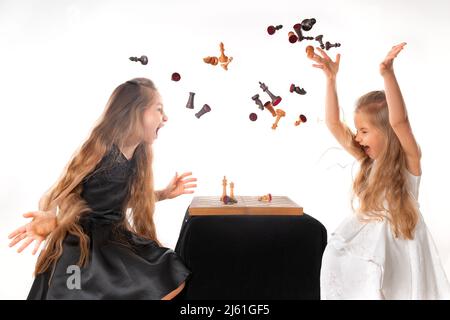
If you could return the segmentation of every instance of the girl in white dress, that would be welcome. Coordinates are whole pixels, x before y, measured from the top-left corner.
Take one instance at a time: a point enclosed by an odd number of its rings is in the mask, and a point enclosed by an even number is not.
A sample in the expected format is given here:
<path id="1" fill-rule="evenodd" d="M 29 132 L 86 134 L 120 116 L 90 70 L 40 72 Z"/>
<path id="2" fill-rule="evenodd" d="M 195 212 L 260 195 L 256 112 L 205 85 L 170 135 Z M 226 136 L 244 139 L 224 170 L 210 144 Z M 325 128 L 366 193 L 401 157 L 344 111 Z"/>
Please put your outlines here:
<path id="1" fill-rule="evenodd" d="M 336 89 L 336 76 L 339 68 L 340 54 L 334 62 L 323 50 L 317 48 L 320 54 L 315 54 L 310 58 L 315 61 L 314 67 L 322 69 L 327 77 L 326 102 L 326 123 L 328 128 L 342 146 L 360 162 L 360 169 L 353 183 L 354 199 L 357 203 L 354 214 L 345 219 L 330 238 L 322 258 L 321 281 L 321 299 L 450 299 L 450 286 L 444 271 L 431 235 L 419 210 L 418 193 L 421 175 L 421 152 L 413 134 L 409 121 L 405 104 L 393 70 L 393 61 L 406 44 L 405 42 L 393 47 L 380 65 L 380 73 L 384 81 L 385 91 L 372 91 L 359 98 L 356 104 L 354 119 L 357 131 L 355 135 L 339 118 L 339 107 Z"/>

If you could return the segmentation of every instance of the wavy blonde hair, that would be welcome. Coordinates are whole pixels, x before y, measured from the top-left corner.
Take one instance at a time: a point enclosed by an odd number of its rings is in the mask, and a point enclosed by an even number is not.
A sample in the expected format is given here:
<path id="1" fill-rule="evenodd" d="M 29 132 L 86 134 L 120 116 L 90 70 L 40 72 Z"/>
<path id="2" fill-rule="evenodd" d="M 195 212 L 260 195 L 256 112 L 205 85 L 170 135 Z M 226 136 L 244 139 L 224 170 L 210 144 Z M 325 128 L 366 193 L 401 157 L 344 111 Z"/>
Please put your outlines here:
<path id="1" fill-rule="evenodd" d="M 134 156 L 136 163 L 136 174 L 131 185 L 129 197 L 125 208 L 129 208 L 128 212 L 131 223 L 125 218 L 123 223 L 126 228 L 140 236 L 158 242 L 153 218 L 155 203 L 153 184 L 152 160 L 153 156 L 151 146 L 142 141 L 144 131 L 142 119 L 144 111 L 151 105 L 157 90 L 153 82 L 145 78 L 135 78 L 120 85 L 115 89 L 109 99 L 104 112 L 93 129 L 88 138 L 74 155 L 55 184 L 40 200 L 39 209 L 43 211 L 59 211 L 57 218 L 57 227 L 47 238 L 46 243 L 37 260 L 35 274 L 44 272 L 56 264 L 63 251 L 63 242 L 66 236 L 70 234 L 79 238 L 80 250 L 79 266 L 86 266 L 89 259 L 89 239 L 78 222 L 82 214 L 89 214 L 90 209 L 81 196 L 83 178 L 90 174 L 108 151 L 115 145 L 120 148 L 131 143 L 139 143 L 135 151 Z"/>
<path id="2" fill-rule="evenodd" d="M 384 91 L 372 91 L 357 99 L 355 113 L 363 113 L 368 116 L 369 120 L 384 136 L 385 145 L 379 157 L 376 161 L 370 158 L 355 139 L 356 135 L 347 128 L 348 145 L 359 153 L 360 169 L 353 183 L 352 207 L 362 220 L 379 220 L 388 219 L 396 237 L 414 239 L 414 232 L 418 219 L 418 213 L 407 187 L 407 176 L 406 155 L 389 121 L 389 111 Z M 356 198 L 359 202 L 359 207 L 355 209 L 354 203 Z M 388 203 L 385 207 L 384 199 Z"/>

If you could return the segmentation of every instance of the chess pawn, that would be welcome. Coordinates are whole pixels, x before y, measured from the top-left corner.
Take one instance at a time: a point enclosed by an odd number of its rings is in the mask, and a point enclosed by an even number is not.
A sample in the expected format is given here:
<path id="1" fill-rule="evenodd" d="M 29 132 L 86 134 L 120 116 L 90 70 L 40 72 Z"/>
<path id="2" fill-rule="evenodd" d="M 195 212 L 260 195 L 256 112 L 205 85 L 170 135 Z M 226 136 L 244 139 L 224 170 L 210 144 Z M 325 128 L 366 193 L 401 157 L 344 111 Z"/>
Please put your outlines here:
<path id="1" fill-rule="evenodd" d="M 187 103 L 186 108 L 193 109 L 194 109 L 194 99 L 195 93 L 193 92 L 189 92 L 189 98 Z"/>
<path id="2" fill-rule="evenodd" d="M 232 181 L 230 184 L 230 198 L 233 200 L 235 200 L 234 191 L 234 184 Z"/>
<path id="3" fill-rule="evenodd" d="M 269 101 L 267 101 L 264 105 L 265 108 L 270 111 L 273 117 L 276 117 L 276 113 L 271 102 Z"/>
<path id="4" fill-rule="evenodd" d="M 233 59 L 233 57 L 229 57 L 228 61 L 225 63 L 221 63 L 221 67 L 225 70 L 228 71 L 228 65 Z"/>
<path id="5" fill-rule="evenodd" d="M 296 43 L 298 41 L 298 37 L 296 36 L 294 32 L 290 31 L 289 30 L 288 35 L 289 39 L 288 37 L 290 43 Z"/>
<path id="6" fill-rule="evenodd" d="M 263 83 L 259 82 L 260 86 L 261 89 L 268 94 L 272 101 L 273 106 L 277 106 L 281 101 L 283 99 L 279 96 L 276 96 L 270 92 L 268 87 Z"/>
<path id="7" fill-rule="evenodd" d="M 260 110 L 264 110 L 264 106 L 259 98 L 259 94 L 254 94 L 256 95 L 252 96 L 252 99 L 255 103 L 256 104 L 258 105 Z"/>
<path id="8" fill-rule="evenodd" d="M 336 48 L 341 46 L 341 44 L 339 43 L 331 44 L 331 43 L 327 41 L 325 45 L 325 49 L 328 50 L 333 47 L 337 47 Z"/>
<path id="9" fill-rule="evenodd" d="M 312 29 L 312 28 L 316 22 L 316 19 L 312 18 L 310 19 L 304 19 L 301 23 L 301 27 L 304 31 L 308 31 Z"/>
<path id="10" fill-rule="evenodd" d="M 325 45 L 323 43 L 323 35 L 319 35 L 314 38 L 314 39 L 320 43 L 320 47 L 321 49 L 325 49 Z"/>
<path id="11" fill-rule="evenodd" d="M 267 31 L 269 35 L 273 35 L 276 31 L 280 30 L 283 26 L 281 25 L 274 26 L 272 25 L 268 27 L 267 30 Z"/>
<path id="12" fill-rule="evenodd" d="M 198 112 L 195 115 L 198 119 L 206 113 L 210 112 L 211 110 L 210 106 L 208 104 L 204 104 L 203 108 Z"/>
<path id="13" fill-rule="evenodd" d="M 135 57 L 130 57 L 129 60 L 137 62 L 139 61 L 142 65 L 147 65 L 148 61 L 148 60 L 147 56 L 143 55 L 139 58 Z"/>
<path id="14" fill-rule="evenodd" d="M 272 200 L 272 196 L 269 192 L 269 194 L 258 197 L 258 201 L 269 202 L 273 201 Z"/>
<path id="15" fill-rule="evenodd" d="M 280 122 L 281 117 L 285 117 L 286 113 L 282 110 L 281 109 L 277 109 L 276 112 L 277 117 L 274 124 L 272 125 L 272 129 L 275 130 L 277 128 L 278 124 L 279 120 Z"/>
<path id="16" fill-rule="evenodd" d="M 218 59 L 217 57 L 213 57 L 210 56 L 203 58 L 203 61 L 208 64 L 210 64 L 214 66 L 216 66 L 217 65 L 219 60 Z"/>
<path id="17" fill-rule="evenodd" d="M 299 126 L 301 123 L 305 123 L 307 120 L 307 119 L 302 113 L 299 117 L 299 120 L 295 122 L 295 126 Z"/>
<path id="18" fill-rule="evenodd" d="M 306 93 L 307 92 L 303 89 L 305 88 L 298 88 L 300 87 L 293 85 L 295 84 L 291 84 L 290 88 L 290 92 L 292 93 L 295 92 L 301 95 L 305 95 Z"/>
<path id="19" fill-rule="evenodd" d="M 181 78 L 180 74 L 176 72 L 172 74 L 171 79 L 171 80 L 176 82 L 180 80 Z"/>

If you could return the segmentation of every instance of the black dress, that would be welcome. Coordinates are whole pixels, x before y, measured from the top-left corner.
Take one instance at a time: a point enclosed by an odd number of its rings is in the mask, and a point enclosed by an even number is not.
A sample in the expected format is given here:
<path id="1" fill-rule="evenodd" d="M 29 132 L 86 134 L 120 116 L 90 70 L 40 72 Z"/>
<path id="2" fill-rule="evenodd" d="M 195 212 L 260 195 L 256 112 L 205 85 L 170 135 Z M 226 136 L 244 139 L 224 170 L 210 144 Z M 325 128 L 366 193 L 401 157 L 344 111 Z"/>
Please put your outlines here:
<path id="1" fill-rule="evenodd" d="M 168 248 L 160 247 L 156 242 L 140 237 L 124 228 L 120 222 L 125 218 L 124 205 L 128 199 L 131 182 L 136 172 L 135 158 L 128 160 L 115 145 L 103 158 L 92 173 L 83 179 L 83 190 L 81 195 L 88 205 L 91 211 L 80 219 L 80 224 L 90 239 L 90 253 L 89 262 L 86 267 L 78 268 L 76 265 L 80 256 L 79 240 L 76 236 L 70 235 L 66 236 L 63 246 L 63 252 L 54 269 L 50 267 L 45 273 L 37 274 L 27 299 L 160 299 L 180 286 L 189 277 L 190 272 L 175 252 Z"/>

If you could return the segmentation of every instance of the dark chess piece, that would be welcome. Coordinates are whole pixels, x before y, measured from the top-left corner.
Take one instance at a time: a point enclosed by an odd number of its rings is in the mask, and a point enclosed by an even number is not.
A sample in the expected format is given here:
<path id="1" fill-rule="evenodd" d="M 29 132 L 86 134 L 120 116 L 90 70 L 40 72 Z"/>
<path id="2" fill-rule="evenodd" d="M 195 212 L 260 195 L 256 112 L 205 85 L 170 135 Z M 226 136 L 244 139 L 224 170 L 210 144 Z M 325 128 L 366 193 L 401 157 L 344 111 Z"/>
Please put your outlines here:
<path id="1" fill-rule="evenodd" d="M 181 78 L 180 74 L 176 72 L 172 74 L 171 79 L 171 80 L 176 82 L 180 80 Z"/>
<path id="2" fill-rule="evenodd" d="M 276 96 L 270 92 L 268 88 L 264 83 L 260 82 L 259 82 L 261 89 L 268 94 L 272 101 L 273 106 L 276 106 L 281 102 L 282 98 L 280 96 Z"/>
<path id="3" fill-rule="evenodd" d="M 210 106 L 208 104 L 204 104 L 203 108 L 197 113 L 195 115 L 198 119 L 206 113 L 210 112 L 211 110 Z"/>
<path id="4" fill-rule="evenodd" d="M 258 118 L 256 113 L 252 113 L 249 115 L 249 119 L 252 121 L 256 121 L 257 119 Z"/>
<path id="5" fill-rule="evenodd" d="M 294 32 L 290 31 L 289 33 L 288 31 L 289 42 L 292 43 L 296 43 L 298 41 L 298 37 L 296 36 Z"/>
<path id="6" fill-rule="evenodd" d="M 306 93 L 306 91 L 304 89 L 294 85 L 295 84 L 291 84 L 290 88 L 290 92 L 292 93 L 295 92 L 301 95 L 305 95 Z"/>
<path id="7" fill-rule="evenodd" d="M 259 98 L 259 94 L 255 94 L 257 95 L 252 96 L 252 99 L 255 103 L 256 104 L 259 106 L 259 109 L 264 110 L 264 106 Z"/>
<path id="8" fill-rule="evenodd" d="M 303 36 L 302 29 L 302 28 L 301 24 L 298 23 L 293 26 L 294 30 L 296 33 L 298 37 L 298 42 L 305 40 L 312 40 L 315 38 L 313 37 L 307 36 Z"/>
<path id="9" fill-rule="evenodd" d="M 302 30 L 306 31 L 310 31 L 316 22 L 316 19 L 312 18 L 310 19 L 305 19 L 301 22 L 301 26 Z"/>
<path id="10" fill-rule="evenodd" d="M 341 46 L 341 44 L 339 43 L 331 44 L 331 43 L 327 41 L 325 44 L 326 51 L 327 50 L 328 50 L 333 47 L 337 47 L 336 48 Z"/>
<path id="11" fill-rule="evenodd" d="M 194 99 L 195 93 L 193 92 L 189 92 L 189 98 L 187 103 L 186 108 L 193 109 L 194 109 Z"/>
<path id="12" fill-rule="evenodd" d="M 267 30 L 267 31 L 269 35 L 273 35 L 276 31 L 280 30 L 283 26 L 281 25 L 274 26 L 272 25 L 268 27 Z"/>
<path id="13" fill-rule="evenodd" d="M 130 57 L 129 60 L 137 62 L 137 61 L 141 62 L 142 65 L 147 65 L 148 61 L 148 60 L 147 56 L 143 55 L 139 58 L 135 57 Z"/>
<path id="14" fill-rule="evenodd" d="M 323 35 L 319 35 L 315 37 L 315 40 L 319 42 L 320 43 L 320 47 L 321 49 L 325 49 L 325 46 L 323 42 Z"/>
<path id="15" fill-rule="evenodd" d="M 299 117 L 299 118 L 300 119 L 295 122 L 295 126 L 299 126 L 301 123 L 305 123 L 307 120 L 307 119 L 302 113 Z"/>

